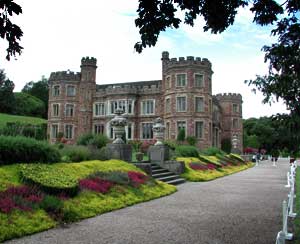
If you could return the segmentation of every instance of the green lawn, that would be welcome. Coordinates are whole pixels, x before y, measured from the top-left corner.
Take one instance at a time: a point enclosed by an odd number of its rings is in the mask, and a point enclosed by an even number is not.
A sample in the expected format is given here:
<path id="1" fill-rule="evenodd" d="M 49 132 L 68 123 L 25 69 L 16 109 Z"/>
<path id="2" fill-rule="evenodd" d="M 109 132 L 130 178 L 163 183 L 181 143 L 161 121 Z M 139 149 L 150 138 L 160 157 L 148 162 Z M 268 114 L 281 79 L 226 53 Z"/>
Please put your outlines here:
<path id="1" fill-rule="evenodd" d="M 40 118 L 34 117 L 22 116 L 12 115 L 8 114 L 0 113 L 0 128 L 6 125 L 7 122 L 18 122 L 24 124 L 38 124 L 47 123 L 47 120 Z"/>

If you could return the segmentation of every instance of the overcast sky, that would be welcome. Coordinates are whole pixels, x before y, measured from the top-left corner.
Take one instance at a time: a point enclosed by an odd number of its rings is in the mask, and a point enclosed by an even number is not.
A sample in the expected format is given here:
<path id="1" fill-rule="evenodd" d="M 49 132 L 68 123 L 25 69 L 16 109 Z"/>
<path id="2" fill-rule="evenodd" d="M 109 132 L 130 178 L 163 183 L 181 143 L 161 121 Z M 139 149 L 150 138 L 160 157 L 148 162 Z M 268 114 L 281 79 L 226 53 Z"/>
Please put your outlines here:
<path id="1" fill-rule="evenodd" d="M 141 55 L 134 51 L 134 45 L 139 39 L 138 29 L 134 25 L 138 5 L 137 0 L 126 1 L 122 0 L 87 0 L 83 1 L 75 0 L 37 0 L 33 1 L 15 0 L 23 7 L 23 14 L 13 19 L 21 27 L 24 33 L 21 44 L 24 48 L 22 55 L 8 62 L 5 58 L 6 43 L 0 40 L 0 67 L 15 84 L 15 91 L 20 91 L 26 82 L 39 80 L 42 75 L 48 77 L 52 71 L 61 71 L 65 70 L 80 71 L 80 61 L 83 56 L 92 56 L 98 59 L 97 84 L 161 79 L 161 51 L 169 51 L 171 57 L 178 57 L 195 56 L 210 59 L 214 73 L 213 78 L 213 94 L 226 92 L 241 93 L 243 97 L 243 118 L 267 116 L 285 111 L 285 106 L 280 103 L 269 105 L 262 105 L 263 96 L 259 94 L 254 94 L 248 86 L 244 84 L 244 80 L 253 79 L 258 74 L 262 75 L 267 73 L 267 65 L 263 63 L 264 55 L 261 51 L 263 45 L 272 43 L 272 39 L 269 34 L 271 28 L 259 27 L 252 23 L 253 16 L 249 10 L 240 10 L 234 25 L 221 34 L 215 35 L 202 31 L 203 19 L 198 19 L 194 28 L 182 24 L 180 29 L 166 31 L 159 36 L 159 41 L 155 47 L 145 49 Z"/>

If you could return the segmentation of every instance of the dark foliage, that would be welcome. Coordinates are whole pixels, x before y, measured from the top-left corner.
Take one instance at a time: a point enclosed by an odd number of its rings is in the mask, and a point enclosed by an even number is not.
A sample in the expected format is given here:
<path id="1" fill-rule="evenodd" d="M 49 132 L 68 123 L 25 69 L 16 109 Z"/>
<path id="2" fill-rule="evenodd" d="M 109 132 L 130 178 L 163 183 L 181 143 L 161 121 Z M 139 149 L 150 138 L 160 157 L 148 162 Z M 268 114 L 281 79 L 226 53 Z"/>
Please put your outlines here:
<path id="1" fill-rule="evenodd" d="M 15 104 L 15 100 L 13 92 L 14 87 L 14 83 L 7 78 L 6 75 L 3 70 L 0 69 L 0 113 L 12 113 L 14 109 Z M 1 16 L 0 18 L 0 29 L 1 27 Z M 0 5 L 1 7 L 1 3 Z"/>

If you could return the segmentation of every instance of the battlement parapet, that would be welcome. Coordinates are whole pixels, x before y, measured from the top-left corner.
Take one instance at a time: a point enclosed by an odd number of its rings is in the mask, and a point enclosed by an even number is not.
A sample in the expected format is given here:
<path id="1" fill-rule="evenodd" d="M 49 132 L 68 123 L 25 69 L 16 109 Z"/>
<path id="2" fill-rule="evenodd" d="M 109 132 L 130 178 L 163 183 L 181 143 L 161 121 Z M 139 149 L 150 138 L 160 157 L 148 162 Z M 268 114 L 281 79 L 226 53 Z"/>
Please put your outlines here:
<path id="1" fill-rule="evenodd" d="M 112 84 L 110 85 L 101 87 L 97 87 L 97 93 L 105 94 L 109 95 L 118 94 L 152 94 L 161 92 L 161 85 L 159 84 L 151 84 L 147 85 L 145 84 L 141 85 L 131 84 L 118 84 L 114 85 Z"/>
<path id="2" fill-rule="evenodd" d="M 221 100 L 236 100 L 234 101 L 238 100 L 242 101 L 242 95 L 238 93 L 220 93 L 213 96 L 215 97 L 215 98 L 220 101 Z"/>
<path id="3" fill-rule="evenodd" d="M 202 58 L 202 59 L 199 57 L 187 56 L 186 58 L 182 57 L 177 58 L 173 58 L 166 60 L 165 61 L 166 68 L 175 68 L 185 66 L 198 66 L 202 68 L 207 68 L 211 69 L 211 62 L 206 58 Z"/>
<path id="4" fill-rule="evenodd" d="M 67 70 L 69 71 L 63 71 L 53 72 L 50 74 L 49 81 L 80 81 L 81 79 L 81 73 L 79 72 L 75 72 L 77 73 Z"/>
<path id="5" fill-rule="evenodd" d="M 86 56 L 88 57 L 83 57 L 81 60 L 81 66 L 96 66 L 97 62 L 97 59 L 93 57 L 90 57 Z"/>

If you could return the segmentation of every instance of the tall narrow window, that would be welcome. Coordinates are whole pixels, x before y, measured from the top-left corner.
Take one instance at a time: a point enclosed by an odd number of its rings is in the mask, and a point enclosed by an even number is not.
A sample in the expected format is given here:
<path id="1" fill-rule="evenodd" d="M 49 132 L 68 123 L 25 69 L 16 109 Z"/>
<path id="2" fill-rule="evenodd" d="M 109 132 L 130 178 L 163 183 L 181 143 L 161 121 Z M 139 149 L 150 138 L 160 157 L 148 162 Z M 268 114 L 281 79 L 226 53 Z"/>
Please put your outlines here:
<path id="1" fill-rule="evenodd" d="M 195 137 L 199 139 L 202 139 L 203 137 L 203 124 L 205 124 L 201 121 L 196 121 L 195 124 Z"/>
<path id="2" fill-rule="evenodd" d="M 142 123 L 142 139 L 153 139 L 153 133 L 152 129 L 153 125 L 152 123 Z"/>
<path id="3" fill-rule="evenodd" d="M 170 76 L 166 76 L 166 84 L 165 82 L 166 86 L 166 89 L 170 89 L 171 87 L 171 77 Z"/>
<path id="4" fill-rule="evenodd" d="M 104 125 L 102 124 L 96 124 L 98 125 L 94 125 L 94 133 L 97 134 L 104 134 Z"/>
<path id="5" fill-rule="evenodd" d="M 234 113 L 238 113 L 238 104 L 233 104 L 232 107 L 233 107 L 233 111 Z"/>
<path id="6" fill-rule="evenodd" d="M 54 87 L 53 85 L 52 96 L 59 96 L 60 94 L 60 86 L 59 85 L 55 85 Z"/>
<path id="7" fill-rule="evenodd" d="M 132 114 L 133 112 L 133 101 L 132 100 L 128 100 L 127 103 L 128 108 L 127 106 L 127 112 L 128 114 Z"/>
<path id="8" fill-rule="evenodd" d="M 67 85 L 67 93 L 66 91 L 67 96 L 75 96 L 76 95 L 76 91 L 75 86 L 71 85 Z"/>
<path id="9" fill-rule="evenodd" d="M 209 140 L 212 140 L 212 123 L 209 123 Z"/>
<path id="10" fill-rule="evenodd" d="M 57 117 L 59 116 L 59 104 L 53 104 L 52 107 L 52 116 Z"/>
<path id="11" fill-rule="evenodd" d="M 95 103 L 94 106 L 94 116 L 104 116 L 105 114 L 105 103 Z"/>
<path id="12" fill-rule="evenodd" d="M 73 117 L 74 115 L 74 105 L 72 104 L 66 104 L 66 108 L 65 113 L 66 117 Z"/>
<path id="13" fill-rule="evenodd" d="M 177 97 L 176 104 L 177 112 L 185 112 L 186 110 L 186 98 L 185 96 L 183 97 Z"/>
<path id="14" fill-rule="evenodd" d="M 177 137 L 179 133 L 179 131 L 184 130 L 185 132 L 185 136 L 187 136 L 186 131 L 186 122 L 184 121 L 178 121 L 177 124 Z"/>
<path id="15" fill-rule="evenodd" d="M 53 124 L 51 127 L 51 138 L 55 138 L 54 139 L 58 137 L 58 125 L 57 124 Z"/>
<path id="16" fill-rule="evenodd" d="M 177 74 L 176 77 L 176 86 L 178 87 L 182 87 L 186 86 L 186 74 Z"/>
<path id="17" fill-rule="evenodd" d="M 154 103 L 155 105 L 154 101 L 156 100 L 144 100 L 146 101 L 142 101 L 141 104 L 141 109 L 142 115 L 151 115 L 155 114 L 155 107 Z"/>
<path id="18" fill-rule="evenodd" d="M 170 124 L 168 121 L 166 124 L 166 139 L 170 139 Z"/>
<path id="19" fill-rule="evenodd" d="M 204 98 L 202 97 L 195 97 L 195 108 L 196 112 L 204 112 Z"/>
<path id="20" fill-rule="evenodd" d="M 131 138 L 132 140 L 132 133 L 133 135 L 132 131 L 133 133 L 132 129 L 132 125 L 130 122 L 127 126 L 127 131 L 126 138 L 130 140 Z"/>
<path id="21" fill-rule="evenodd" d="M 65 138 L 68 139 L 72 139 L 73 137 L 73 125 L 71 125 L 67 124 L 66 126 L 65 124 Z"/>
<path id="22" fill-rule="evenodd" d="M 204 87 L 204 78 L 203 74 L 195 74 L 195 87 L 200 88 Z"/>
<path id="23" fill-rule="evenodd" d="M 165 111 L 166 113 L 170 113 L 171 111 L 171 99 L 169 98 L 167 98 L 165 104 Z"/>
<path id="24" fill-rule="evenodd" d="M 239 127 L 238 123 L 238 119 L 233 119 L 232 122 L 233 129 L 238 129 L 238 125 Z"/>

